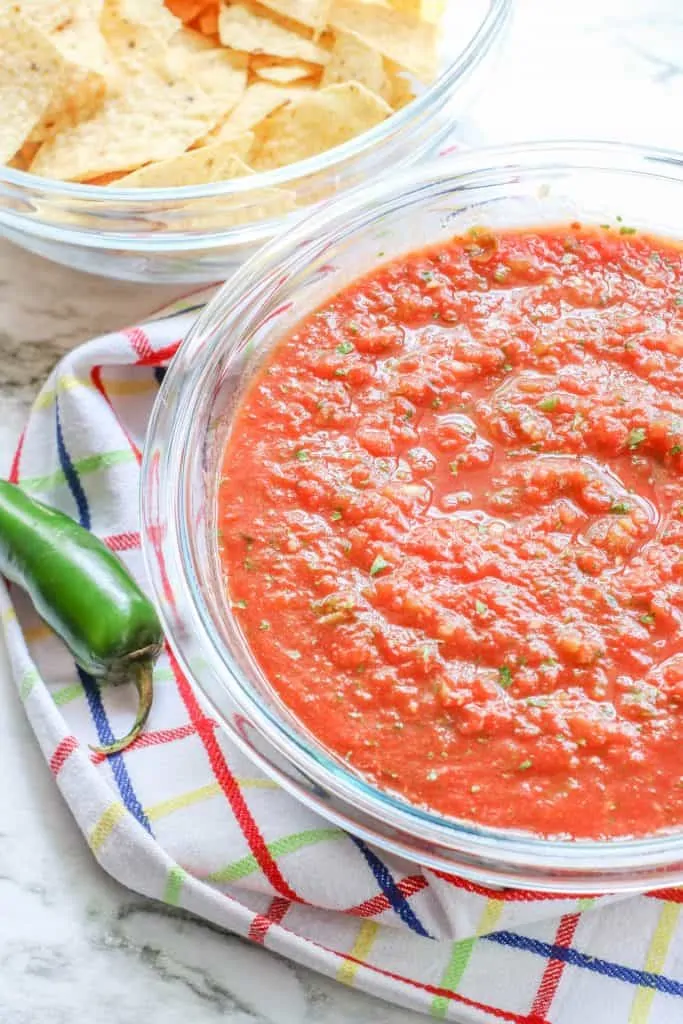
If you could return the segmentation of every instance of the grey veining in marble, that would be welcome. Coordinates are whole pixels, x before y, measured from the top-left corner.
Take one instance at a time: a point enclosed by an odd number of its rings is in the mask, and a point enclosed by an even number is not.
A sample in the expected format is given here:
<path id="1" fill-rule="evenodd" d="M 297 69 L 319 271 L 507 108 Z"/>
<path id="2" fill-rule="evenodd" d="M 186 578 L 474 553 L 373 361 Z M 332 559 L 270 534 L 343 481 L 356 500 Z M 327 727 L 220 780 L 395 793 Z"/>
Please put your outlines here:
<path id="1" fill-rule="evenodd" d="M 355 1020 L 376 1024 L 406 1024 L 423 1019 L 350 991 L 237 938 L 126 891 L 99 869 L 60 799 L 10 684 L 3 655 L 0 659 L 0 763 L 4 783 L 0 788 L 0 1022 L 11 1024 L 185 1024 L 335 1024 Z"/>
<path id="2" fill-rule="evenodd" d="M 127 892 L 100 871 L 61 801 L 24 718 L 0 650 L 0 1015 L 0 1024 L 268 1024 L 414 1024 L 422 1018 L 337 985 L 248 944 Z M 462 126 L 465 139 L 473 144 L 547 137 L 608 138 L 683 149 L 683 0 L 517 0 L 517 15 L 506 52 L 491 87 Z M 6 469 L 29 402 L 52 365 L 68 348 L 99 332 L 133 322 L 164 303 L 175 290 L 119 284 L 83 277 L 0 244 L 0 470 Z"/>

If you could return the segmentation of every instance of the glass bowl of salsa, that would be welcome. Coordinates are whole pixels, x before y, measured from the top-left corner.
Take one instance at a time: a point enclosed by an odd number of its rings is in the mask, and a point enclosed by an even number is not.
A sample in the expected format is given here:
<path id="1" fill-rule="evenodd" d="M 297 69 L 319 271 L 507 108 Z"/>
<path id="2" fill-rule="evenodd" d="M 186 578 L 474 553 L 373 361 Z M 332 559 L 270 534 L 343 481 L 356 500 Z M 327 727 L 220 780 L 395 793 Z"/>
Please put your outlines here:
<path id="1" fill-rule="evenodd" d="M 213 184 L 162 188 L 127 188 L 53 180 L 10 167 L 0 167 L 0 235 L 33 252 L 83 271 L 110 277 L 154 283 L 173 282 L 215 282 L 224 280 L 265 242 L 279 232 L 290 230 L 306 211 L 341 192 L 437 153 L 481 88 L 485 88 L 511 16 L 512 0 L 452 0 L 447 7 L 438 79 L 421 89 L 414 100 L 369 130 L 318 155 L 285 166 Z"/>
<path id="2" fill-rule="evenodd" d="M 574 893 L 645 890 L 679 883 L 683 877 L 683 778 L 679 772 L 683 721 L 683 163 L 673 154 L 608 144 L 557 143 L 501 148 L 464 154 L 342 197 L 260 251 L 222 290 L 196 323 L 166 376 L 151 422 L 143 470 L 142 517 L 146 561 L 173 651 L 233 737 L 257 764 L 322 815 L 390 852 L 486 883 Z"/>

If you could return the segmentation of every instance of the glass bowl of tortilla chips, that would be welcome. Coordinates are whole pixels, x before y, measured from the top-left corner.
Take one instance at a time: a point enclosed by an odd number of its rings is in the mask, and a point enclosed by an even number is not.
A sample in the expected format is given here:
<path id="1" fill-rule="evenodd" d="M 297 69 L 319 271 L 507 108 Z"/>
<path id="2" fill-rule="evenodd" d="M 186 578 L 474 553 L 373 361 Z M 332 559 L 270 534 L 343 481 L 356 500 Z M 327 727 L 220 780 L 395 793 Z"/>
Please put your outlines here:
<path id="1" fill-rule="evenodd" d="M 0 235 L 32 251 L 75 268 L 117 278 L 153 282 L 204 282 L 225 278 L 264 241 L 292 225 L 310 206 L 445 148 L 454 125 L 490 71 L 491 59 L 508 21 L 512 0 L 142 0 L 18 0 L 0 12 Z"/>

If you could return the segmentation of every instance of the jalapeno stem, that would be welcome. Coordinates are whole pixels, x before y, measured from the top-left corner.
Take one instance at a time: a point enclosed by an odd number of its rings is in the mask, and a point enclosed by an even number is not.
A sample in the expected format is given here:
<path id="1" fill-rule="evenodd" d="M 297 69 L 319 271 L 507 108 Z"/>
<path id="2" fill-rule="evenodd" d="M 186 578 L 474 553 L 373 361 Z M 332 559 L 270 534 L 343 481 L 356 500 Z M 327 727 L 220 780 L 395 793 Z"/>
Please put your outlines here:
<path id="1" fill-rule="evenodd" d="M 150 712 L 153 698 L 153 663 L 149 660 L 133 661 L 130 665 L 131 680 L 135 686 L 138 694 L 138 711 L 134 722 L 128 734 L 110 744 L 100 746 L 90 745 L 90 749 L 99 754 L 108 755 L 118 753 L 132 744 L 142 732 Z"/>

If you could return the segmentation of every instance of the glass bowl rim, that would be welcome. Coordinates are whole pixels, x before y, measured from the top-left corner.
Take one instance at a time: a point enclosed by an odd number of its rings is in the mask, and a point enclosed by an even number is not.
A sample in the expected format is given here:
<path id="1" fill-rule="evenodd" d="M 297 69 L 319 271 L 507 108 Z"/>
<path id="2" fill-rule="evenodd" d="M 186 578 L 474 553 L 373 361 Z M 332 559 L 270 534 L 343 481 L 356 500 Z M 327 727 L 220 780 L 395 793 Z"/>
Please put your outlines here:
<path id="1" fill-rule="evenodd" d="M 512 11 L 513 0 L 486 0 L 487 8 L 484 16 L 465 47 L 436 80 L 409 104 L 372 128 L 339 145 L 319 154 L 280 168 L 206 185 L 174 186 L 159 188 L 125 188 L 59 181 L 9 167 L 0 167 L 0 186 L 4 183 L 41 192 L 46 195 L 62 199 L 106 201 L 110 203 L 128 202 L 145 207 L 160 202 L 236 196 L 265 188 L 296 185 L 297 181 L 310 175 L 332 170 L 338 165 L 366 154 L 384 142 L 387 137 L 402 130 L 411 122 L 428 113 L 434 102 L 442 99 L 455 86 L 462 75 L 474 67 L 488 52 L 498 38 Z M 264 224 L 282 218 L 269 218 Z"/>
<path id="2" fill-rule="evenodd" d="M 431 842 L 454 845 L 465 854 L 507 859 L 505 863 L 590 870 L 626 870 L 666 864 L 683 856 L 683 829 L 645 836 L 608 839 L 557 839 L 511 829 L 502 829 L 448 818 L 382 790 L 335 762 L 322 748 L 311 748 L 279 718 L 259 703 L 214 629 L 197 586 L 193 585 L 194 572 L 182 515 L 190 461 L 181 437 L 156 441 L 165 396 L 180 372 L 176 359 L 167 373 L 150 418 L 142 464 L 140 503 L 144 561 L 150 580 L 155 580 L 152 510 L 149 506 L 146 483 L 159 469 L 152 461 L 152 452 L 165 445 L 173 452 L 173 511 L 174 521 L 166 535 L 173 534 L 172 555 L 183 571 L 181 584 L 199 634 L 203 657 L 208 658 L 207 641 L 221 668 L 224 687 L 258 733 L 295 767 L 342 801 L 350 802 L 370 817 Z M 384 203 L 393 208 L 406 197 L 428 189 L 472 179 L 492 171 L 527 174 L 563 169 L 637 174 L 647 177 L 664 177 L 683 184 L 683 154 L 670 150 L 593 139 L 509 144 L 465 151 L 406 171 L 387 182 L 376 182 L 340 195 L 300 221 L 293 230 L 268 242 L 234 274 L 203 310 L 184 341 L 181 351 L 210 334 L 211 339 L 179 386 L 184 399 L 172 415 L 172 431 L 177 431 L 180 416 L 187 427 L 206 395 L 192 386 L 225 342 L 231 316 L 238 323 L 241 309 L 261 299 L 283 271 L 283 266 L 303 266 L 313 253 L 323 250 L 338 227 Z M 284 782 L 278 769 L 260 755 L 261 766 Z M 170 637 L 174 633 L 158 593 L 162 621 Z M 222 714 L 200 679 L 194 681 Z"/>

